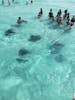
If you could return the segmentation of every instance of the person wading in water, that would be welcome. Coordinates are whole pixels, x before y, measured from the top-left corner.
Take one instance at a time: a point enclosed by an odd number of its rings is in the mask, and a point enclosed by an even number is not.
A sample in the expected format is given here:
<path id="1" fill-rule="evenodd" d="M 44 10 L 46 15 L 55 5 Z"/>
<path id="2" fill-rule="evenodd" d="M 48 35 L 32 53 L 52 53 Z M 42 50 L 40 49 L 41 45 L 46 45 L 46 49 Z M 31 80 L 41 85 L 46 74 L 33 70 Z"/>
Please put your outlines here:
<path id="1" fill-rule="evenodd" d="M 4 5 L 4 0 L 2 0 L 2 5 Z M 8 5 L 10 5 L 10 1 L 8 0 L 6 1 L 8 1 Z"/>

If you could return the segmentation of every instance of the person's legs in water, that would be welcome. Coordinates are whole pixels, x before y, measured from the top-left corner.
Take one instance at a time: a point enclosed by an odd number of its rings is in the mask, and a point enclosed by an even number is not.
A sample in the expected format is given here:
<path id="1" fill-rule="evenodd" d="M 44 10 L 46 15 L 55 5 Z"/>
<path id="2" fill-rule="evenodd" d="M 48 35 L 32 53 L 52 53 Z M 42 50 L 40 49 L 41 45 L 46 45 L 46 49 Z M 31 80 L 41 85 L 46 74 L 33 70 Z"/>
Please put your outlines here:
<path id="1" fill-rule="evenodd" d="M 29 4 L 27 0 L 26 3 L 27 6 Z"/>
<path id="2" fill-rule="evenodd" d="M 12 0 L 12 3 L 14 3 L 14 0 Z"/>
<path id="3" fill-rule="evenodd" d="M 55 20 L 53 15 L 52 17 L 52 21 L 54 21 Z"/>
<path id="4" fill-rule="evenodd" d="M 74 24 L 72 21 L 69 26 L 69 29 L 73 29 L 72 28 Z"/>
<path id="5" fill-rule="evenodd" d="M 71 22 L 70 19 L 67 19 L 67 20 L 66 24 L 69 25 L 70 25 Z"/>
<path id="6" fill-rule="evenodd" d="M 4 0 L 2 0 L 2 5 L 4 5 Z"/>
<path id="7" fill-rule="evenodd" d="M 8 5 L 10 5 L 10 0 L 8 0 Z"/>
<path id="8" fill-rule="evenodd" d="M 43 14 L 43 10 L 44 9 L 40 8 L 40 13 L 39 11 L 38 17 L 41 17 Z"/>

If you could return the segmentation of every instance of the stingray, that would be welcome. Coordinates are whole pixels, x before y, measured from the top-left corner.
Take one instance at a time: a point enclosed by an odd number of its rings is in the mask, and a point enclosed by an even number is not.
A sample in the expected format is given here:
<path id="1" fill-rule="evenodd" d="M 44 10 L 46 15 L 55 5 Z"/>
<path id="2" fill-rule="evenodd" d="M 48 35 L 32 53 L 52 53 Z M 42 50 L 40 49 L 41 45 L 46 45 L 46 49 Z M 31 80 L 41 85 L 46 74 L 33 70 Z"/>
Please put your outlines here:
<path id="1" fill-rule="evenodd" d="M 9 29 L 5 31 L 5 36 L 10 36 L 16 33 L 14 31 L 13 29 Z"/>
<path id="2" fill-rule="evenodd" d="M 59 53 L 62 48 L 64 45 L 64 44 L 57 42 L 56 42 L 50 46 L 49 49 L 50 49 L 52 54 L 54 54 Z"/>
<path id="3" fill-rule="evenodd" d="M 56 61 L 62 63 L 65 59 L 63 55 L 61 53 L 59 56 L 58 54 L 55 58 Z"/>
<path id="4" fill-rule="evenodd" d="M 38 41 L 42 38 L 41 37 L 40 35 L 31 35 L 29 39 L 29 41 L 34 42 Z"/>
<path id="5" fill-rule="evenodd" d="M 19 56 L 23 56 L 29 54 L 30 53 L 29 50 L 25 49 L 26 48 L 21 48 L 18 53 Z"/>
<path id="6" fill-rule="evenodd" d="M 24 63 L 28 61 L 29 60 L 27 60 L 20 58 L 16 58 L 16 61 L 19 63 Z"/>
<path id="7" fill-rule="evenodd" d="M 51 54 L 56 54 L 60 52 L 60 49 L 56 49 L 54 48 L 52 49 L 51 50 Z"/>
<path id="8" fill-rule="evenodd" d="M 50 49 L 53 48 L 58 48 L 56 49 L 61 48 L 65 45 L 61 43 L 60 43 L 57 41 L 51 45 L 50 48 Z"/>

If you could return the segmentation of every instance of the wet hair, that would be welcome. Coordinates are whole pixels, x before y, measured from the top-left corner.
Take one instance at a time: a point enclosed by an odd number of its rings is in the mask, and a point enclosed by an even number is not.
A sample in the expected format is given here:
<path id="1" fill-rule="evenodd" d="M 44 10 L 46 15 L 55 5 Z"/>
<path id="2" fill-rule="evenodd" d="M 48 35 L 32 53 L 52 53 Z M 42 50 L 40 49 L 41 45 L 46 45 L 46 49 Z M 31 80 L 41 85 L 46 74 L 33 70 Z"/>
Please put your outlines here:
<path id="1" fill-rule="evenodd" d="M 67 13 L 68 10 L 67 9 L 63 12 L 66 13 Z"/>
<path id="2" fill-rule="evenodd" d="M 21 17 L 18 17 L 18 19 L 21 19 Z"/>

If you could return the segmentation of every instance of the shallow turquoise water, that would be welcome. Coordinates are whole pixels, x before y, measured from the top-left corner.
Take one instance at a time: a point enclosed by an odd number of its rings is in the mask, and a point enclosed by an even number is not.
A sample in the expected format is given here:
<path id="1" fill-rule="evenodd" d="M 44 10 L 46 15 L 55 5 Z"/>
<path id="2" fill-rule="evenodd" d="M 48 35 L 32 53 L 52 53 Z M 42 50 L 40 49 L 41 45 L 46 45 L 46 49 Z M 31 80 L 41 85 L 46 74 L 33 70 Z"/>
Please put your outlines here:
<path id="1" fill-rule="evenodd" d="M 66 7 L 71 13 L 71 15 L 75 15 L 75 1 L 73 0 L 60 0 L 62 1 L 54 0 L 34 0 L 36 1 L 32 4 L 26 5 L 24 0 L 19 0 L 19 3 L 15 4 L 13 4 L 9 7 L 8 5 L 7 7 L 7 2 L 5 2 L 5 6 L 0 5 L 0 100 L 72 100 L 73 93 L 75 92 L 75 28 L 74 28 L 70 31 L 68 31 L 66 26 L 62 26 L 60 27 L 55 24 L 57 23 L 51 23 L 48 19 L 48 15 L 47 17 L 50 8 L 54 8 L 53 9 L 55 15 L 57 11 L 60 7 L 61 8 L 63 12 Z M 28 20 L 28 23 L 23 25 L 19 27 L 15 27 L 17 18 L 19 16 L 20 16 L 24 19 Z M 18 53 L 21 48 L 23 48 L 27 49 L 30 53 L 22 57 L 19 56 Z M 31 35 L 40 35 L 41 37 L 42 38 L 38 41 L 34 42 L 29 41 L 29 39 Z M 44 10 L 44 16 L 40 19 L 36 19 L 36 15 L 37 15 L 40 8 L 41 6 Z M 5 36 L 5 31 L 12 28 L 16 33 L 14 35 L 10 36 Z M 23 61 L 18 61 L 15 59 L 20 59 Z M 59 45 L 54 45 L 57 44 Z"/>

